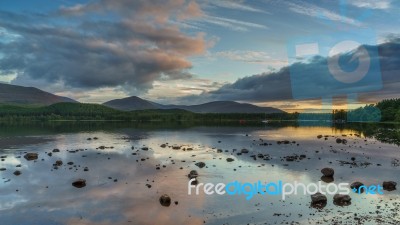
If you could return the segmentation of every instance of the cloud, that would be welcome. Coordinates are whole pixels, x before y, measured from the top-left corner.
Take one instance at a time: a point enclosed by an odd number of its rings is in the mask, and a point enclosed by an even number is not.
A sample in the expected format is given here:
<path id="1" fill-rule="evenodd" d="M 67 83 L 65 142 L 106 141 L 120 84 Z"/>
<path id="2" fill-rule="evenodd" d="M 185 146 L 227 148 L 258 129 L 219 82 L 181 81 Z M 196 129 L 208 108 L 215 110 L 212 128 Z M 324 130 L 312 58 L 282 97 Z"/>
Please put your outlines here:
<path id="1" fill-rule="evenodd" d="M 260 51 L 219 51 L 221 52 L 217 52 L 214 54 L 218 57 L 226 58 L 231 60 L 238 61 L 253 63 L 263 63 L 267 60 L 271 58 L 269 55 L 264 52 Z"/>
<path id="2" fill-rule="evenodd" d="M 331 75 L 326 69 L 327 57 L 316 56 L 307 63 L 297 63 L 284 67 L 279 71 L 250 76 L 239 79 L 235 82 L 230 84 L 226 84 L 216 90 L 201 94 L 182 97 L 181 100 L 184 103 L 202 103 L 210 101 L 223 100 L 229 100 L 251 102 L 272 102 L 287 101 L 291 102 L 295 100 L 292 90 L 290 71 L 295 68 L 298 71 L 302 71 L 302 77 L 307 77 L 310 79 L 300 79 L 298 85 L 301 87 L 308 87 L 312 86 L 314 90 L 324 90 L 332 87 L 349 94 L 354 93 L 355 87 L 339 85 L 333 80 L 324 78 Z M 379 59 L 382 75 L 383 88 L 381 90 L 365 92 L 360 93 L 359 99 L 364 102 L 375 102 L 387 98 L 398 97 L 398 88 L 400 85 L 400 38 L 392 36 L 388 41 L 377 46 L 379 51 Z M 361 48 L 356 48 L 358 49 L 341 56 L 349 58 L 358 53 Z M 329 96 L 316 96 L 314 100 L 320 98 Z M 374 46 L 363 46 L 368 49 Z M 301 82 L 306 82 L 303 86 Z"/>
<path id="3" fill-rule="evenodd" d="M 234 61 L 244 62 L 246 63 L 263 64 L 272 66 L 277 66 L 280 68 L 283 66 L 287 65 L 287 61 L 274 59 L 269 55 L 266 53 L 262 51 L 248 51 L 232 50 L 230 51 L 220 51 L 213 54 L 215 56 L 221 58 L 225 58 Z"/>
<path id="4" fill-rule="evenodd" d="M 178 104 L 182 102 L 176 101 L 185 96 L 192 95 L 198 95 L 219 89 L 224 83 L 215 82 L 207 79 L 194 78 L 189 80 L 164 81 L 154 81 L 154 88 L 152 89 L 142 97 L 145 99 L 150 99 L 158 103 L 173 104 Z"/>
<path id="5" fill-rule="evenodd" d="M 372 0 L 349 0 L 348 3 L 354 6 L 361 8 L 380 9 L 387 9 L 391 7 L 391 0 L 382 0 L 378 1 Z"/>
<path id="6" fill-rule="evenodd" d="M 40 81 L 43 85 L 56 83 L 75 88 L 97 88 L 122 86 L 132 93 L 142 93 L 151 88 L 154 81 L 161 79 L 187 79 L 192 77 L 188 70 L 193 66 L 187 57 L 204 54 L 211 43 L 206 40 L 204 33 L 187 34 L 181 31 L 178 23 L 172 23 L 168 21 L 187 20 L 201 15 L 202 11 L 195 2 L 180 0 L 156 1 L 117 1 L 103 0 L 69 7 L 64 7 L 55 13 L 43 18 L 35 17 L 32 23 L 24 15 L 7 12 L 0 12 L 0 28 L 19 36 L 13 40 L 5 43 L 0 41 L 0 52 L 4 55 L 0 59 L 1 74 L 17 73 L 18 75 L 12 83 L 31 86 L 30 80 Z M 6 18 L 10 14 L 24 23 Z M 91 16 L 91 14 L 101 14 L 101 17 Z"/>
<path id="7" fill-rule="evenodd" d="M 268 27 L 264 25 L 256 23 L 249 22 L 233 19 L 215 16 L 207 15 L 206 15 L 198 20 L 201 22 L 203 22 L 216 25 L 223 27 L 228 28 L 235 31 L 248 31 L 255 28 L 258 29 L 268 29 Z"/>
<path id="8" fill-rule="evenodd" d="M 284 2 L 288 5 L 290 11 L 300 14 L 317 18 L 322 19 L 338 22 L 344 23 L 350 25 L 356 26 L 360 26 L 363 24 L 362 23 L 352 18 L 348 17 L 344 15 L 341 15 L 335 12 L 318 6 L 310 3 L 302 2 L 295 2 L 297 3 L 286 1 L 288 2 Z"/>
<path id="9" fill-rule="evenodd" d="M 212 1 L 210 2 L 211 4 L 219 7 L 237 10 L 241 10 L 245 11 L 254 12 L 267 13 L 267 12 L 258 8 L 253 7 L 244 3 L 242 2 L 244 1 L 226 0 L 220 0 L 218 1 Z"/>

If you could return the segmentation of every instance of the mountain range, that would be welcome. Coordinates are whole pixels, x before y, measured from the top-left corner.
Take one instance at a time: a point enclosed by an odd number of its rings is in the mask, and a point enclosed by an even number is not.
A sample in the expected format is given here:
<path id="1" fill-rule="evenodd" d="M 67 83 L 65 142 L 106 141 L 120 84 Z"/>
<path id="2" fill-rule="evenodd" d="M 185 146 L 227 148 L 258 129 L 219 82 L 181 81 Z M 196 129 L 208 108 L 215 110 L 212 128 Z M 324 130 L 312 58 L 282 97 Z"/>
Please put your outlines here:
<path id="1" fill-rule="evenodd" d="M 165 105 L 145 100 L 135 96 L 125 98 L 112 100 L 102 104 L 115 109 L 127 111 L 137 110 L 152 109 L 182 109 L 193 112 L 198 113 L 283 113 L 283 111 L 272 107 L 261 107 L 254 105 L 246 103 L 240 103 L 233 101 L 215 101 L 197 105 Z"/>
<path id="2" fill-rule="evenodd" d="M 1 83 L 0 84 L 0 103 L 7 104 L 12 104 L 35 105 L 50 105 L 55 103 L 64 102 L 73 102 L 78 103 L 75 100 L 65 97 L 55 95 L 41 90 L 33 87 L 26 87 Z"/>
<path id="3" fill-rule="evenodd" d="M 261 107 L 246 103 L 240 103 L 233 101 L 217 101 L 196 105 L 166 105 L 157 103 L 142 99 L 138 97 L 134 96 L 125 98 L 112 100 L 104 103 L 102 105 L 115 109 L 125 111 L 156 109 L 181 109 L 197 113 L 283 113 L 283 111 L 272 107 Z M 25 87 L 14 85 L 0 83 L 0 103 L 5 104 L 30 105 L 49 105 L 61 102 L 67 102 L 78 103 L 78 101 L 69 98 L 56 95 L 49 93 L 33 87 Z"/>

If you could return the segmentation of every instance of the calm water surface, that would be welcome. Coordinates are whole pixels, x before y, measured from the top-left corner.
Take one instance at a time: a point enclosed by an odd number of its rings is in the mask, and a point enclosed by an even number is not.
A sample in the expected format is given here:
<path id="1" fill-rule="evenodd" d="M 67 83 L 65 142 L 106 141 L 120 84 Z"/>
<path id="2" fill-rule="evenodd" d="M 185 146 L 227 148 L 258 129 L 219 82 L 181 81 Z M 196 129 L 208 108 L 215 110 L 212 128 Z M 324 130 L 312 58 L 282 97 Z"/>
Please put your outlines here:
<path id="1" fill-rule="evenodd" d="M 400 192 L 396 190 L 379 195 L 351 194 L 352 205 L 341 207 L 333 204 L 332 197 L 328 195 L 328 203 L 324 209 L 310 208 L 310 196 L 291 195 L 284 202 L 280 197 L 257 195 L 247 202 L 244 196 L 188 195 L 188 173 L 195 168 L 199 173 L 199 182 L 228 183 L 237 180 L 241 182 L 253 182 L 257 181 L 274 182 L 278 181 L 311 183 L 321 181 L 321 168 L 330 167 L 335 169 L 335 183 L 360 181 L 366 184 L 380 184 L 388 180 L 400 182 L 400 149 L 396 139 L 399 129 L 395 127 L 343 128 L 305 126 L 301 127 L 281 125 L 276 126 L 238 127 L 173 126 L 141 126 L 125 124 L 95 124 L 83 122 L 79 124 L 61 124 L 1 125 L 0 130 L 0 168 L 5 168 L 0 173 L 0 224 L 108 224 L 303 224 L 400 224 Z M 159 202 L 159 196 L 168 193 L 173 203 L 168 207 L 163 207 Z M 78 178 L 86 179 L 87 187 L 75 188 L 70 184 Z M 22 157 L 28 152 L 39 153 L 38 159 L 29 161 Z M 294 155 L 307 155 L 303 160 L 287 161 L 284 157 Z M 249 156 L 259 154 L 269 155 L 270 161 Z M 346 145 L 335 143 L 338 137 L 348 140 Z M 63 165 L 54 170 L 53 163 L 62 159 Z M 243 148 L 250 150 L 248 154 L 236 155 Z M 199 169 L 195 162 L 204 162 L 206 167 Z M 316 135 L 328 135 L 327 139 L 318 139 Z M 277 144 L 286 139 L 292 144 Z M 18 177 L 13 174 L 17 169 L 22 173 Z M 53 149 L 59 148 L 60 152 L 49 154 Z M 173 150 L 174 145 L 182 146 L 180 150 Z M 227 157 L 234 158 L 233 162 L 226 162 Z M 164 148 L 159 146 L 166 143 L 168 147 Z M 145 145 L 149 151 L 141 150 Z"/>

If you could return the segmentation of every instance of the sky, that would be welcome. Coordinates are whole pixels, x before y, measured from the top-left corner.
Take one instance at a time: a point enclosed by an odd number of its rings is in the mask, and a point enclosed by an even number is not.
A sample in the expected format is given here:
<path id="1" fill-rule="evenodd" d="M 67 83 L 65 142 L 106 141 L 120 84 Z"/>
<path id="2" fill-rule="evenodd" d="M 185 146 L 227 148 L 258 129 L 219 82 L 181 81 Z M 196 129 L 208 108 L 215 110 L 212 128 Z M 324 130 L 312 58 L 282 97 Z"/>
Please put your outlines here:
<path id="1" fill-rule="evenodd" d="M 273 106 L 289 111 L 294 111 L 318 108 L 327 102 L 337 107 L 348 107 L 350 101 L 354 106 L 399 96 L 400 80 L 398 76 L 400 64 L 400 1 L 392 0 L 324 0 L 318 1 L 290 0 L 229 0 L 212 1 L 178 0 L 41 0 L 30 1 L 14 0 L 1 0 L 0 5 L 0 82 L 35 87 L 60 95 L 73 98 L 81 102 L 100 103 L 117 98 L 136 96 L 160 103 L 183 104 L 195 104 L 218 100 L 229 100 L 252 103 L 262 106 Z M 356 74 L 350 71 L 362 72 L 363 64 L 369 68 L 361 75 L 362 79 L 351 83 L 340 80 L 340 75 Z M 349 68 L 330 66 L 336 62 L 341 64 L 343 59 Z M 319 45 L 301 45 L 315 43 Z M 367 59 L 372 61 L 366 64 Z"/>

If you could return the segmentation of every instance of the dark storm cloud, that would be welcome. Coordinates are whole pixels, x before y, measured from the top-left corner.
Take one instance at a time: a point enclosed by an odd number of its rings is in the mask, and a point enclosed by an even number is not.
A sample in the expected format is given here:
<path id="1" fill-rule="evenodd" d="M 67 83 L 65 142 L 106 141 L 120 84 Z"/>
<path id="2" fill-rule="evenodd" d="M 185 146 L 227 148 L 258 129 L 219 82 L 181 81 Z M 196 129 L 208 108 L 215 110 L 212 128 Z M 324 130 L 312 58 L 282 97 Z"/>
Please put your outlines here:
<path id="1" fill-rule="evenodd" d="M 380 90 L 367 92 L 361 90 L 369 89 L 368 85 L 355 88 L 348 86 L 343 86 L 326 79 L 326 76 L 331 76 L 324 66 L 327 62 L 327 58 L 319 56 L 315 57 L 308 63 L 296 63 L 287 67 L 282 68 L 280 71 L 276 72 L 250 76 L 242 78 L 231 84 L 226 84 L 217 90 L 197 96 L 187 96 L 180 99 L 186 103 L 195 102 L 199 103 L 203 102 L 219 100 L 228 100 L 257 102 L 280 101 L 289 101 L 297 98 L 292 94 L 292 87 L 290 73 L 291 70 L 295 69 L 302 72 L 301 77 L 305 78 L 297 80 L 300 91 L 303 86 L 305 92 L 310 91 L 306 88 L 312 86 L 314 91 L 324 90 L 328 88 L 333 88 L 338 91 L 351 94 L 360 90 L 360 99 L 364 101 L 378 101 L 385 98 L 399 97 L 400 77 L 400 38 L 392 37 L 384 43 L 377 46 L 379 53 L 378 58 L 382 75 L 382 82 L 383 86 Z M 342 56 L 350 58 L 361 49 L 359 47 L 356 51 Z M 369 50 L 375 46 L 362 46 Z M 317 96 L 313 99 L 320 97 L 329 97 L 327 96 Z"/>
<path id="2" fill-rule="evenodd" d="M 24 84 L 30 80 L 41 80 L 50 84 L 57 82 L 69 87 L 88 88 L 123 86 L 133 92 L 145 91 L 152 87 L 153 81 L 161 78 L 168 79 L 176 79 L 189 78 L 193 76 L 187 71 L 193 66 L 187 58 L 194 55 L 202 54 L 207 48 L 207 44 L 202 33 L 188 35 L 180 31 L 179 27 L 169 22 L 188 13 L 184 19 L 191 17 L 196 9 L 184 0 L 154 1 L 106 1 L 101 1 L 62 9 L 55 13 L 50 13 L 47 17 L 35 15 L 24 15 L 8 12 L 0 12 L 0 27 L 9 33 L 16 34 L 17 38 L 0 43 L 0 70 L 2 74 L 13 73 L 19 74 L 13 83 Z M 102 16 L 87 15 L 97 13 Z"/>

